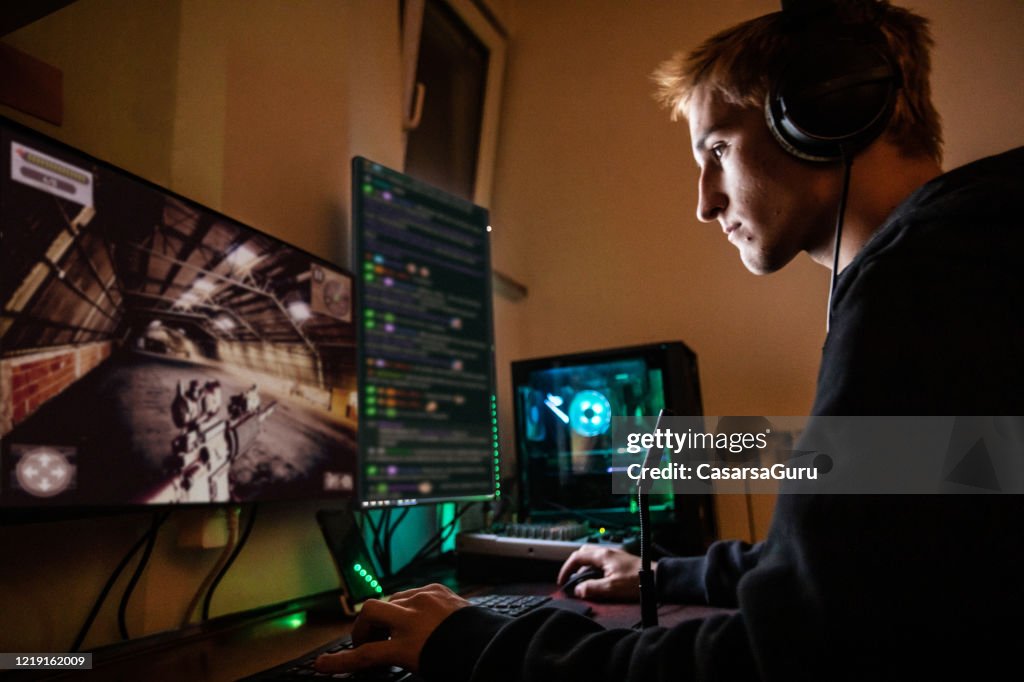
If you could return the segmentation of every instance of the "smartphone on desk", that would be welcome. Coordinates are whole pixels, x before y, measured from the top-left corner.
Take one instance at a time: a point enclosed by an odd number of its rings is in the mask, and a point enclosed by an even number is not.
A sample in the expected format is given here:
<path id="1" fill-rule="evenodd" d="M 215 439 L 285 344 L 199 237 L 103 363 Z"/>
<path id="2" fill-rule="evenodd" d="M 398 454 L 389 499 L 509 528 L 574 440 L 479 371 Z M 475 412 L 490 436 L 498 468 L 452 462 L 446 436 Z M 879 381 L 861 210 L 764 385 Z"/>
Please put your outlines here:
<path id="1" fill-rule="evenodd" d="M 384 597 L 384 591 L 372 562 L 354 513 L 348 503 L 340 507 L 318 510 L 316 514 L 317 521 L 336 568 L 342 592 L 341 603 L 345 614 L 351 616 L 356 614 L 366 599 Z"/>

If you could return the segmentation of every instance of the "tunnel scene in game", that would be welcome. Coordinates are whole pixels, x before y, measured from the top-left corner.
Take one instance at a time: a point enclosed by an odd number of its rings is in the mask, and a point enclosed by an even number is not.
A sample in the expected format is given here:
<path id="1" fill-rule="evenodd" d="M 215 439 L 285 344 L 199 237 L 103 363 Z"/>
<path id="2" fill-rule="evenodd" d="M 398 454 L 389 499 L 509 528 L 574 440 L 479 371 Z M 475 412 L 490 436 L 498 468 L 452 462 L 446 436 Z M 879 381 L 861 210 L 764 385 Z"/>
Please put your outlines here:
<path id="1" fill-rule="evenodd" d="M 24 130 L 3 128 L 2 229 L 0 271 L 0 506 L 72 505 L 118 506 L 148 504 L 226 502 L 353 494 L 356 459 L 357 396 L 351 275 L 334 265 L 108 165 Z"/>

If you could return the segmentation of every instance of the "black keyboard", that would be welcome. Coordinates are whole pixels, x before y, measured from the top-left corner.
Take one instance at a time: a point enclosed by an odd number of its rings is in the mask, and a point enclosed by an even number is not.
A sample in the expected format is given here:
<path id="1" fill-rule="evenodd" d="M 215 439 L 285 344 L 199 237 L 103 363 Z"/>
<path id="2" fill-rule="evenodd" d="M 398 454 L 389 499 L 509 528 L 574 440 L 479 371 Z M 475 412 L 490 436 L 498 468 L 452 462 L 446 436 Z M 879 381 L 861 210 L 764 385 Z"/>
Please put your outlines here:
<path id="1" fill-rule="evenodd" d="M 313 680 L 347 680 L 351 682 L 422 682 L 420 678 L 407 671 L 397 667 L 352 673 L 318 673 L 313 666 L 318 656 L 323 653 L 335 653 L 354 646 L 348 636 L 327 644 L 284 664 L 245 678 L 242 682 L 259 682 Z M 468 600 L 473 605 L 484 607 L 507 616 L 519 616 L 542 606 L 559 606 L 583 613 L 589 610 L 584 603 L 564 600 L 553 601 L 550 596 L 538 595 L 492 595 L 471 596 Z"/>
<path id="2" fill-rule="evenodd" d="M 551 601 L 551 597 L 536 595 L 507 595 L 494 594 L 488 595 L 468 597 L 470 604 L 487 608 L 501 614 L 514 617 L 522 615 Z"/>
<path id="3" fill-rule="evenodd" d="M 291 661 L 245 678 L 239 682 L 266 682 L 310 680 L 347 680 L 351 682 L 422 682 L 420 678 L 407 671 L 394 666 L 386 668 L 347 673 L 320 673 L 315 670 L 314 665 L 318 656 L 324 653 L 336 653 L 353 646 L 351 638 L 346 636 L 320 647 Z"/>

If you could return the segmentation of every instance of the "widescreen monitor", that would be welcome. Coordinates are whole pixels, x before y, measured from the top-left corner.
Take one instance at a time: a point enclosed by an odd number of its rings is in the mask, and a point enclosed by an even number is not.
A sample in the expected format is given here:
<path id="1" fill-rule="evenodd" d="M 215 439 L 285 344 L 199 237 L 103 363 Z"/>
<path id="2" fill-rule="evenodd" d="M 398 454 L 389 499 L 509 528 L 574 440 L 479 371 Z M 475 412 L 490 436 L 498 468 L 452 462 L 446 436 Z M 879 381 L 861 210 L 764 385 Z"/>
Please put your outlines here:
<path id="1" fill-rule="evenodd" d="M 357 292 L 359 365 L 360 445 L 359 499 L 363 509 L 451 501 L 488 500 L 501 493 L 499 487 L 489 227 L 487 210 L 405 174 L 357 156 L 353 162 L 353 228 L 355 267 L 361 279 Z"/>
<path id="2" fill-rule="evenodd" d="M 0 508 L 77 507 L 130 507 L 138 505 L 230 503 L 277 499 L 354 496 L 357 431 L 353 277 L 343 269 L 230 218 L 40 134 L 3 119 L 0 208 L 3 230 L 0 257 Z"/>
<path id="3" fill-rule="evenodd" d="M 613 417 L 655 416 L 665 407 L 678 415 L 701 416 L 702 406 L 696 356 L 683 342 L 678 341 L 550 356 L 512 362 L 512 369 L 520 517 L 535 522 L 574 520 L 627 531 L 637 524 L 637 497 L 612 492 L 613 452 Z M 651 521 L 672 528 L 667 542 L 691 551 L 701 551 L 713 534 L 713 508 L 707 495 L 650 494 Z"/>

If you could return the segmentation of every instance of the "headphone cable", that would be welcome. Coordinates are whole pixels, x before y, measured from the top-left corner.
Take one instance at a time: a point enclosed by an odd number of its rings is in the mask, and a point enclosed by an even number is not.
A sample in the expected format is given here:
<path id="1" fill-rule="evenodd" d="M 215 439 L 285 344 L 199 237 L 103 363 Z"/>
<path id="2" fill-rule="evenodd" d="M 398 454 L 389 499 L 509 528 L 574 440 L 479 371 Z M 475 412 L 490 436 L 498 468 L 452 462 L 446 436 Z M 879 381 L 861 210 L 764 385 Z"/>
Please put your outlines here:
<path id="1" fill-rule="evenodd" d="M 837 215 L 834 240 L 834 249 L 827 307 L 826 332 L 830 331 L 833 308 L 832 301 L 836 286 L 843 224 L 849 189 L 850 179 L 852 170 L 853 156 L 847 153 L 846 148 L 840 147 L 841 157 L 844 169 L 844 175 Z"/>

